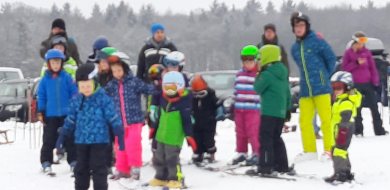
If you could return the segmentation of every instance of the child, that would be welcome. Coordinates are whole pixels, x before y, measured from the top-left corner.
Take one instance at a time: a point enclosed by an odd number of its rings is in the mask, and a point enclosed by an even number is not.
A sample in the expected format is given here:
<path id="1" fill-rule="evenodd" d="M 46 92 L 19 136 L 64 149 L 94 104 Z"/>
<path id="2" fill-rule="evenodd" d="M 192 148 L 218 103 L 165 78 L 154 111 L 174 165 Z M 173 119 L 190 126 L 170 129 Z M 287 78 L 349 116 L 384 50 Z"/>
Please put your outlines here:
<path id="1" fill-rule="evenodd" d="M 90 183 L 92 177 L 94 189 L 104 190 L 108 189 L 107 177 L 106 158 L 107 148 L 111 145 L 109 127 L 118 138 L 119 146 L 119 150 L 124 150 L 124 142 L 123 138 L 124 132 L 122 122 L 116 111 L 112 100 L 98 84 L 96 78 L 98 71 L 93 63 L 87 63 L 80 66 L 76 73 L 76 79 L 81 94 L 73 98 L 70 107 L 70 111 L 67 117 L 59 139 L 57 142 L 57 147 L 60 147 L 65 136 L 75 136 L 75 140 L 77 152 L 77 164 L 75 170 L 75 189 L 89 189 Z"/>
<path id="2" fill-rule="evenodd" d="M 192 102 L 193 114 L 195 120 L 193 133 L 196 143 L 198 146 L 197 150 L 191 159 L 196 163 L 201 163 L 204 159 L 209 161 L 210 164 L 216 160 L 214 155 L 217 150 L 215 146 L 215 142 L 214 137 L 216 132 L 217 116 L 217 110 L 220 106 L 217 98 L 213 89 L 209 88 L 206 82 L 201 75 L 197 74 L 193 77 L 191 84 L 192 93 L 194 98 Z"/>
<path id="3" fill-rule="evenodd" d="M 287 69 L 281 61 L 281 51 L 279 47 L 274 45 L 264 45 L 259 51 L 261 65 L 259 65 L 260 72 L 256 78 L 254 88 L 258 94 L 262 97 L 262 110 L 260 134 L 260 157 L 257 172 L 263 175 L 275 175 L 275 172 L 279 172 L 283 173 L 293 171 L 288 167 L 288 162 L 285 145 L 281 135 L 286 116 L 290 108 L 290 102 L 291 96 L 289 88 L 288 73 Z"/>
<path id="4" fill-rule="evenodd" d="M 189 87 L 189 80 L 187 76 L 183 73 L 183 71 L 185 64 L 185 56 L 182 52 L 176 51 L 174 51 L 165 56 L 163 60 L 163 64 L 166 69 L 167 72 L 172 71 L 177 71 L 184 74 L 183 75 L 183 76 L 185 80 L 185 87 Z"/>
<path id="5" fill-rule="evenodd" d="M 95 62 L 98 66 L 98 71 L 99 69 L 98 76 L 98 82 L 101 87 L 105 87 L 107 84 L 112 78 L 112 76 L 110 66 L 107 59 L 110 56 L 116 52 L 117 52 L 117 49 L 112 47 L 106 47 L 102 49 L 98 51 L 97 50 L 95 61 L 97 62 Z"/>
<path id="6" fill-rule="evenodd" d="M 188 144 L 191 146 L 194 152 L 196 151 L 196 143 L 192 136 L 191 117 L 191 95 L 187 89 L 185 89 L 185 82 L 182 74 L 176 71 L 172 71 L 167 73 L 163 76 L 162 87 L 163 94 L 160 98 L 160 104 L 159 125 L 156 131 L 157 148 L 153 159 L 153 163 L 156 170 L 155 178 L 151 180 L 149 184 L 152 186 L 165 186 L 169 188 L 183 188 L 183 176 L 179 161 L 179 156 L 184 139 L 187 139 Z"/>
<path id="7" fill-rule="evenodd" d="M 235 165 L 245 161 L 247 165 L 255 165 L 257 162 L 259 154 L 259 145 L 258 133 L 260 126 L 260 98 L 253 88 L 254 81 L 257 73 L 256 58 L 258 54 L 258 47 L 251 45 L 243 48 L 241 52 L 241 58 L 243 66 L 237 74 L 235 82 L 235 91 L 234 118 L 236 126 L 236 146 L 237 156 L 233 159 L 232 164 Z M 248 150 L 248 141 L 252 148 L 252 156 L 249 158 L 247 154 Z"/>
<path id="8" fill-rule="evenodd" d="M 47 174 L 52 173 L 51 165 L 53 164 L 53 149 L 55 148 L 55 144 L 58 137 L 58 128 L 62 127 L 64 120 L 68 113 L 69 109 L 70 98 L 77 93 L 77 88 L 70 75 L 63 71 L 63 66 L 65 58 L 64 54 L 60 51 L 55 49 L 50 49 L 45 55 L 48 68 L 45 72 L 39 84 L 37 95 L 38 97 L 38 119 L 44 124 L 43 141 L 40 160 L 44 171 Z M 65 143 L 68 154 L 67 160 L 70 165 L 72 172 L 76 163 L 76 159 L 74 145 L 71 141 L 71 139 L 67 139 L 67 142 Z"/>
<path id="9" fill-rule="evenodd" d="M 113 175 L 113 179 L 117 180 L 123 177 L 131 177 L 132 180 L 139 180 L 140 176 L 140 169 L 142 166 L 142 143 L 141 145 L 142 138 L 141 136 L 142 128 L 145 124 L 144 115 L 141 109 L 141 94 L 145 94 L 152 95 L 155 91 L 153 84 L 147 84 L 143 81 L 133 76 L 128 64 L 126 63 L 128 58 L 124 53 L 118 52 L 108 58 L 113 76 L 113 80 L 108 83 L 106 87 L 106 90 L 109 96 L 113 98 L 118 112 L 121 113 L 122 118 L 125 128 L 125 143 L 126 147 L 125 151 L 116 151 L 116 164 L 117 174 Z"/>
<path id="10" fill-rule="evenodd" d="M 334 130 L 335 138 L 335 144 L 332 150 L 332 158 L 334 166 L 334 174 L 330 177 L 326 178 L 325 181 L 330 183 L 336 181 L 344 182 L 353 180 L 355 178 L 351 172 L 351 164 L 349 160 L 348 151 L 347 151 L 354 133 L 355 127 L 354 119 L 357 114 L 357 110 L 361 104 L 362 95 L 353 87 L 354 85 L 352 75 L 351 73 L 343 71 L 337 71 L 331 78 L 332 86 L 335 98 L 335 101 L 332 106 L 332 118 L 331 123 Z"/>
<path id="11" fill-rule="evenodd" d="M 63 68 L 74 80 L 77 67 L 77 62 L 71 57 L 67 56 L 67 41 L 65 37 L 59 36 L 53 36 L 51 40 L 51 48 L 56 49 L 62 52 L 65 56 L 63 67 Z M 41 76 L 42 78 L 45 73 L 45 72 L 48 68 L 47 61 L 43 66 L 41 70 Z"/>

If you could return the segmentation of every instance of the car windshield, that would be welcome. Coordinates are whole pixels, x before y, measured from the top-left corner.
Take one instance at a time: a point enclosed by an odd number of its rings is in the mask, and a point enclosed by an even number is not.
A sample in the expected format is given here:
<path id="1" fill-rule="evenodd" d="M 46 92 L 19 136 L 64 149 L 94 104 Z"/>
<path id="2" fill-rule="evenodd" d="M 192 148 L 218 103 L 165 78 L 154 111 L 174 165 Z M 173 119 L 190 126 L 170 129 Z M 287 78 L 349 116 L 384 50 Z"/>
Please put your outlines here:
<path id="1" fill-rule="evenodd" d="M 25 95 L 25 91 L 27 88 L 28 84 L 24 82 L 22 83 L 0 83 L 0 96 L 4 96 L 15 97 L 15 96 L 20 97 L 24 97 Z"/>
<path id="2" fill-rule="evenodd" d="M 205 73 L 203 74 L 202 75 L 204 79 L 205 79 L 208 84 L 210 88 L 214 89 L 216 92 L 217 97 L 220 97 L 233 95 L 234 91 L 235 73 Z"/>
<path id="3" fill-rule="evenodd" d="M 0 71 L 0 81 L 5 80 L 20 79 L 18 72 L 12 71 Z"/>

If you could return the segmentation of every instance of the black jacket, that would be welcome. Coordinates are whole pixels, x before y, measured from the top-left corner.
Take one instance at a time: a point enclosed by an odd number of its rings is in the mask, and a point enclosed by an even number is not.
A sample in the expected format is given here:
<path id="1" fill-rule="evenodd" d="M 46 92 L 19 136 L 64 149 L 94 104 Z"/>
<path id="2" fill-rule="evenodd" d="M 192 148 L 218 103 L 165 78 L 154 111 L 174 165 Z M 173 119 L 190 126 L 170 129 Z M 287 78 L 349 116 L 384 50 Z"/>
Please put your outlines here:
<path id="1" fill-rule="evenodd" d="M 153 38 L 149 38 L 145 43 L 139 54 L 138 61 L 137 74 L 136 76 L 141 79 L 145 81 L 148 81 L 148 75 L 147 77 L 148 70 L 152 64 L 162 64 L 162 61 L 165 56 L 169 53 L 173 51 L 177 51 L 177 49 L 175 45 L 168 39 L 160 43 L 154 42 Z"/>
<path id="2" fill-rule="evenodd" d="M 217 98 L 214 90 L 209 88 L 207 89 L 208 95 L 203 98 L 198 98 L 194 96 L 193 97 L 193 114 L 195 121 L 194 128 L 195 132 L 197 130 L 202 130 L 206 129 L 215 130 L 216 122 L 216 115 L 217 109 L 219 106 L 218 102 L 218 98 Z"/>
<path id="3" fill-rule="evenodd" d="M 54 35 L 51 33 L 47 39 L 41 42 L 41 46 L 40 53 L 41 57 L 44 59 L 46 53 L 51 47 L 51 41 L 53 36 L 60 35 L 66 38 L 67 40 L 67 50 L 66 55 L 73 58 L 76 62 L 78 66 L 79 65 L 82 64 L 78 50 L 78 48 L 73 38 L 68 38 L 67 33 L 65 32 L 63 33 L 62 33 Z"/>
<path id="4" fill-rule="evenodd" d="M 258 48 L 261 48 L 262 46 L 271 44 L 272 45 L 276 45 L 280 47 L 282 56 L 282 60 L 281 60 L 283 64 L 287 67 L 288 73 L 290 73 L 288 58 L 288 56 L 283 45 L 280 44 L 277 36 L 275 36 L 275 40 L 274 41 L 270 41 L 266 40 L 264 35 L 262 35 L 262 42 L 258 44 Z"/>

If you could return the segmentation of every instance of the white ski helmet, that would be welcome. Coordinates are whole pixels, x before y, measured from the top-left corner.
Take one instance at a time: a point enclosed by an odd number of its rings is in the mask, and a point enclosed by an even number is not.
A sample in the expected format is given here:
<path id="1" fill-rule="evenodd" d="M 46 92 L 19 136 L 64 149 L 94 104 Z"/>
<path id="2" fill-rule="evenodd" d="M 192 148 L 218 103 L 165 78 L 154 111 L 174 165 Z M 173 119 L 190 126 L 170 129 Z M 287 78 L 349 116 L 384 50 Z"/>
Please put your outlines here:
<path id="1" fill-rule="evenodd" d="M 185 55 L 181 52 L 177 51 L 173 51 L 164 57 L 163 61 L 163 65 L 166 67 L 171 66 L 175 66 L 184 67 L 185 63 Z"/>
<path id="2" fill-rule="evenodd" d="M 129 66 L 131 65 L 130 59 L 128 55 L 123 52 L 118 52 L 120 51 L 113 53 L 112 56 L 118 56 L 116 57 L 120 58 L 121 61 L 125 63 Z"/>
<path id="3" fill-rule="evenodd" d="M 351 90 L 353 87 L 354 86 L 352 74 L 348 72 L 344 71 L 338 71 L 332 75 L 331 80 L 332 83 L 337 82 L 341 82 L 345 84 L 347 88 L 347 90 Z"/>

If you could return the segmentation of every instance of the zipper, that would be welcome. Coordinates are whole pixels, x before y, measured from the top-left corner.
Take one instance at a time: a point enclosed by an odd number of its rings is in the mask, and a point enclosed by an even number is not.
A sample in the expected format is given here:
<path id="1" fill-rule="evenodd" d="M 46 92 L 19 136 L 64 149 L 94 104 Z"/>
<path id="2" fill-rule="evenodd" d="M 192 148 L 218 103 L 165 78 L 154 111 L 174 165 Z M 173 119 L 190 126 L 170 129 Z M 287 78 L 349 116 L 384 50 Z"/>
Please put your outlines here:
<path id="1" fill-rule="evenodd" d="M 320 70 L 320 75 L 321 83 L 324 87 L 325 83 L 322 70 Z"/>
<path id="2" fill-rule="evenodd" d="M 312 94 L 312 89 L 309 78 L 308 73 L 307 66 L 306 68 L 306 63 L 304 57 L 304 44 L 302 40 L 301 45 L 301 59 L 303 66 L 305 75 L 306 83 L 309 91 L 309 95 L 311 98 Z"/>
<path id="3" fill-rule="evenodd" d="M 59 115 L 61 111 L 61 109 L 60 111 L 61 107 L 61 103 L 60 99 L 61 95 L 60 90 L 61 79 L 60 76 L 56 76 L 58 77 L 58 80 L 56 80 L 56 88 L 57 94 L 56 92 L 57 105 L 57 109 Z"/>

